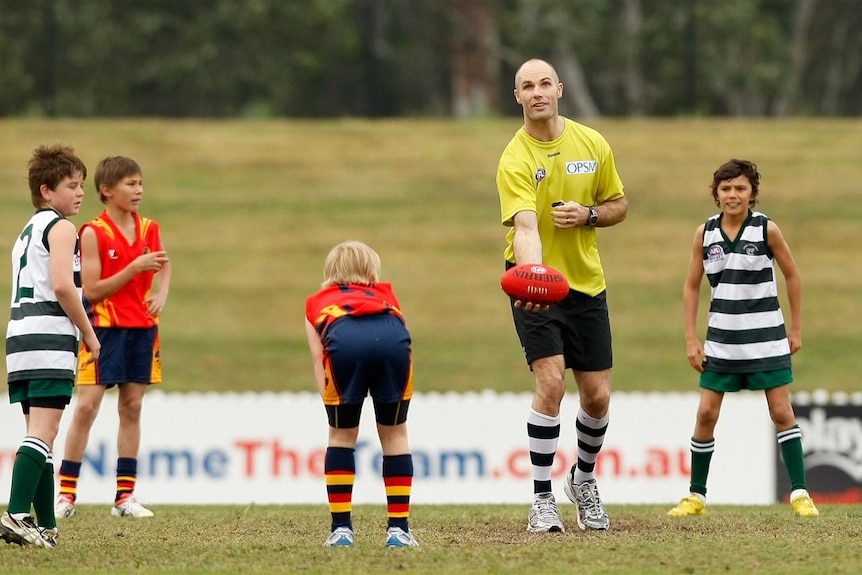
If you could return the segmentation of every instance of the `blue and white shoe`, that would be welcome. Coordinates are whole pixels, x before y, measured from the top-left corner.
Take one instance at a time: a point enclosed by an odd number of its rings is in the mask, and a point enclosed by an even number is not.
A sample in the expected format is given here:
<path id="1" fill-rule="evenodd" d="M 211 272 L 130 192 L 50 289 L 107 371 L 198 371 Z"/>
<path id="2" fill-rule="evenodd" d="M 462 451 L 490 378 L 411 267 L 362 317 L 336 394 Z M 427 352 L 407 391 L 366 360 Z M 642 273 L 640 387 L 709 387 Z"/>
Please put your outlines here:
<path id="1" fill-rule="evenodd" d="M 354 543 L 354 533 L 351 528 L 342 526 L 337 528 L 331 532 L 324 543 L 324 547 L 352 547 Z"/>
<path id="2" fill-rule="evenodd" d="M 419 547 L 419 543 L 414 537 L 410 529 L 406 532 L 399 527 L 390 527 L 387 531 L 387 536 L 386 547 L 390 548 L 413 547 Z"/>

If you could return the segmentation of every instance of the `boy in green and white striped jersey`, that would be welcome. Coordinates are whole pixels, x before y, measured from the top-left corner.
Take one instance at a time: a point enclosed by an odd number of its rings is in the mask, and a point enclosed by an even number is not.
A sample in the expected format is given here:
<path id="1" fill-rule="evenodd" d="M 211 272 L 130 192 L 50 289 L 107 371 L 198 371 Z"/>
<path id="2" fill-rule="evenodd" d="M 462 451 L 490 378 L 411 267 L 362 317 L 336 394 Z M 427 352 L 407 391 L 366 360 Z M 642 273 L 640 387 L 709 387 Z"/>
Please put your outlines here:
<path id="1" fill-rule="evenodd" d="M 80 335 L 95 359 L 99 357 L 101 346 L 82 306 L 79 242 L 76 227 L 67 217 L 78 214 L 84 194 L 83 185 L 87 172 L 85 166 L 69 146 L 58 145 L 36 147 L 28 164 L 31 201 L 36 210 L 15 241 L 12 251 L 12 280 L 11 309 L 6 338 L 6 360 L 10 403 L 20 403 L 25 417 L 26 435 L 17 451 L 12 473 L 11 492 L 7 511 L 0 516 L 0 537 L 10 543 L 49 548 L 56 547 L 58 534 L 54 514 L 54 488 L 53 445 L 65 406 L 70 402 L 76 374 Z M 36 520 L 30 515 L 32 507 Z"/>
<path id="2" fill-rule="evenodd" d="M 697 228 L 683 294 L 687 356 L 692 367 L 700 373 L 701 395 L 691 447 L 690 495 L 667 513 L 672 517 L 704 514 L 707 477 L 715 443 L 714 433 L 724 394 L 744 389 L 764 391 L 792 489 L 790 500 L 795 514 L 804 517 L 817 517 L 819 513 L 807 491 L 801 435 L 790 400 L 789 385 L 792 381 L 791 355 L 801 348 L 801 312 L 802 288 L 800 275 L 790 250 L 778 226 L 764 214 L 753 210 L 758 198 L 760 175 L 755 164 L 749 161 L 733 159 L 719 167 L 714 174 L 711 188 L 714 201 L 722 210 Z M 700 285 L 705 274 L 712 289 L 705 342 L 702 346 L 696 332 Z M 791 315 L 790 330 L 786 330 L 774 274 L 775 262 L 784 276 Z"/>

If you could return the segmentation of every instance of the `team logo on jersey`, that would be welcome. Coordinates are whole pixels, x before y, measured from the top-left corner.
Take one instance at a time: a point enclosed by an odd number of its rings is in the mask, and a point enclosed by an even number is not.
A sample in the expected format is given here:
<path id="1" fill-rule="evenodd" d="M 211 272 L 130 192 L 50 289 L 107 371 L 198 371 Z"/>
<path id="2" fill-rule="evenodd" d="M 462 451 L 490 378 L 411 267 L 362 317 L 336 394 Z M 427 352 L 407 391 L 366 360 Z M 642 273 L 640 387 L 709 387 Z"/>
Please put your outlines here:
<path id="1" fill-rule="evenodd" d="M 724 252 L 723 247 L 719 244 L 713 244 L 707 248 L 707 261 L 712 262 L 720 261 L 724 259 Z"/>
<path id="2" fill-rule="evenodd" d="M 537 183 L 539 183 L 544 180 L 547 174 L 545 169 L 541 167 L 537 169 L 535 176 Z"/>
<path id="3" fill-rule="evenodd" d="M 750 244 L 750 243 L 745 245 L 743 249 L 745 254 L 749 256 L 752 256 L 757 255 L 758 251 L 757 245 L 755 244 Z"/>
<path id="4" fill-rule="evenodd" d="M 108 255 L 109 259 L 114 260 L 118 259 L 118 255 L 116 250 L 112 249 L 108 249 Z"/>

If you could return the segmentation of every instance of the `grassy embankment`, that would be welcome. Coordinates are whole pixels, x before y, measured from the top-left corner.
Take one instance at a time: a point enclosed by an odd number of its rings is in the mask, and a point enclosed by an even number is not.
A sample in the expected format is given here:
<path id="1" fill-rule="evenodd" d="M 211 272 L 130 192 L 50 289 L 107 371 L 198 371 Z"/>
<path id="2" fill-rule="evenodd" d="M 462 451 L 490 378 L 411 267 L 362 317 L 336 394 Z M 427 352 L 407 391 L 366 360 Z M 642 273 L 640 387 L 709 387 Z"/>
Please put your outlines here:
<path id="1" fill-rule="evenodd" d="M 494 181 L 497 158 L 519 123 L 510 119 L 478 122 L 424 121 L 277 121 L 273 122 L 67 121 L 3 120 L 0 124 L 0 235 L 9 246 L 31 211 L 26 188 L 26 163 L 33 145 L 57 140 L 73 144 L 92 170 L 80 223 L 102 209 L 92 188 L 92 171 L 104 155 L 128 154 L 140 161 L 145 171 L 144 214 L 159 220 L 175 267 L 173 286 L 162 326 L 165 391 L 312 390 L 313 384 L 303 328 L 304 297 L 318 287 L 324 256 L 332 245 L 347 238 L 363 239 L 383 257 L 385 278 L 395 284 L 414 338 L 418 391 L 530 390 L 531 384 L 499 285 L 504 242 Z M 804 276 L 804 348 L 795 358 L 796 390 L 857 390 L 858 363 L 853 350 L 862 346 L 862 276 L 857 247 L 862 211 L 858 189 L 862 172 L 857 156 L 862 132 L 859 121 L 600 120 L 593 123 L 611 142 L 630 200 L 630 216 L 622 225 L 600 231 L 600 247 L 607 272 L 616 353 L 615 390 L 676 391 L 696 389 L 696 376 L 685 360 L 682 329 L 681 288 L 695 227 L 716 210 L 707 188 L 715 167 L 733 156 L 756 160 L 763 174 L 761 208 L 781 226 Z M 8 274 L 3 274 L 0 286 L 8 294 Z"/>

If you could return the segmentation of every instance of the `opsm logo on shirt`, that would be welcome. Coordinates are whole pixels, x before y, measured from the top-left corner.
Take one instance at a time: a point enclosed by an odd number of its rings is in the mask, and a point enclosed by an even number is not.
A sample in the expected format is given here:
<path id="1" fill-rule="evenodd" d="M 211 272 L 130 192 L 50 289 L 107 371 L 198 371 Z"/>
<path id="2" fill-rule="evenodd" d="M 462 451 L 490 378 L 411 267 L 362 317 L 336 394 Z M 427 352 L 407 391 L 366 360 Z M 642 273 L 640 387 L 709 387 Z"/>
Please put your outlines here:
<path id="1" fill-rule="evenodd" d="M 581 160 L 579 161 L 570 161 L 566 163 L 566 171 L 568 175 L 587 174 L 596 173 L 598 165 L 598 160 Z"/>

